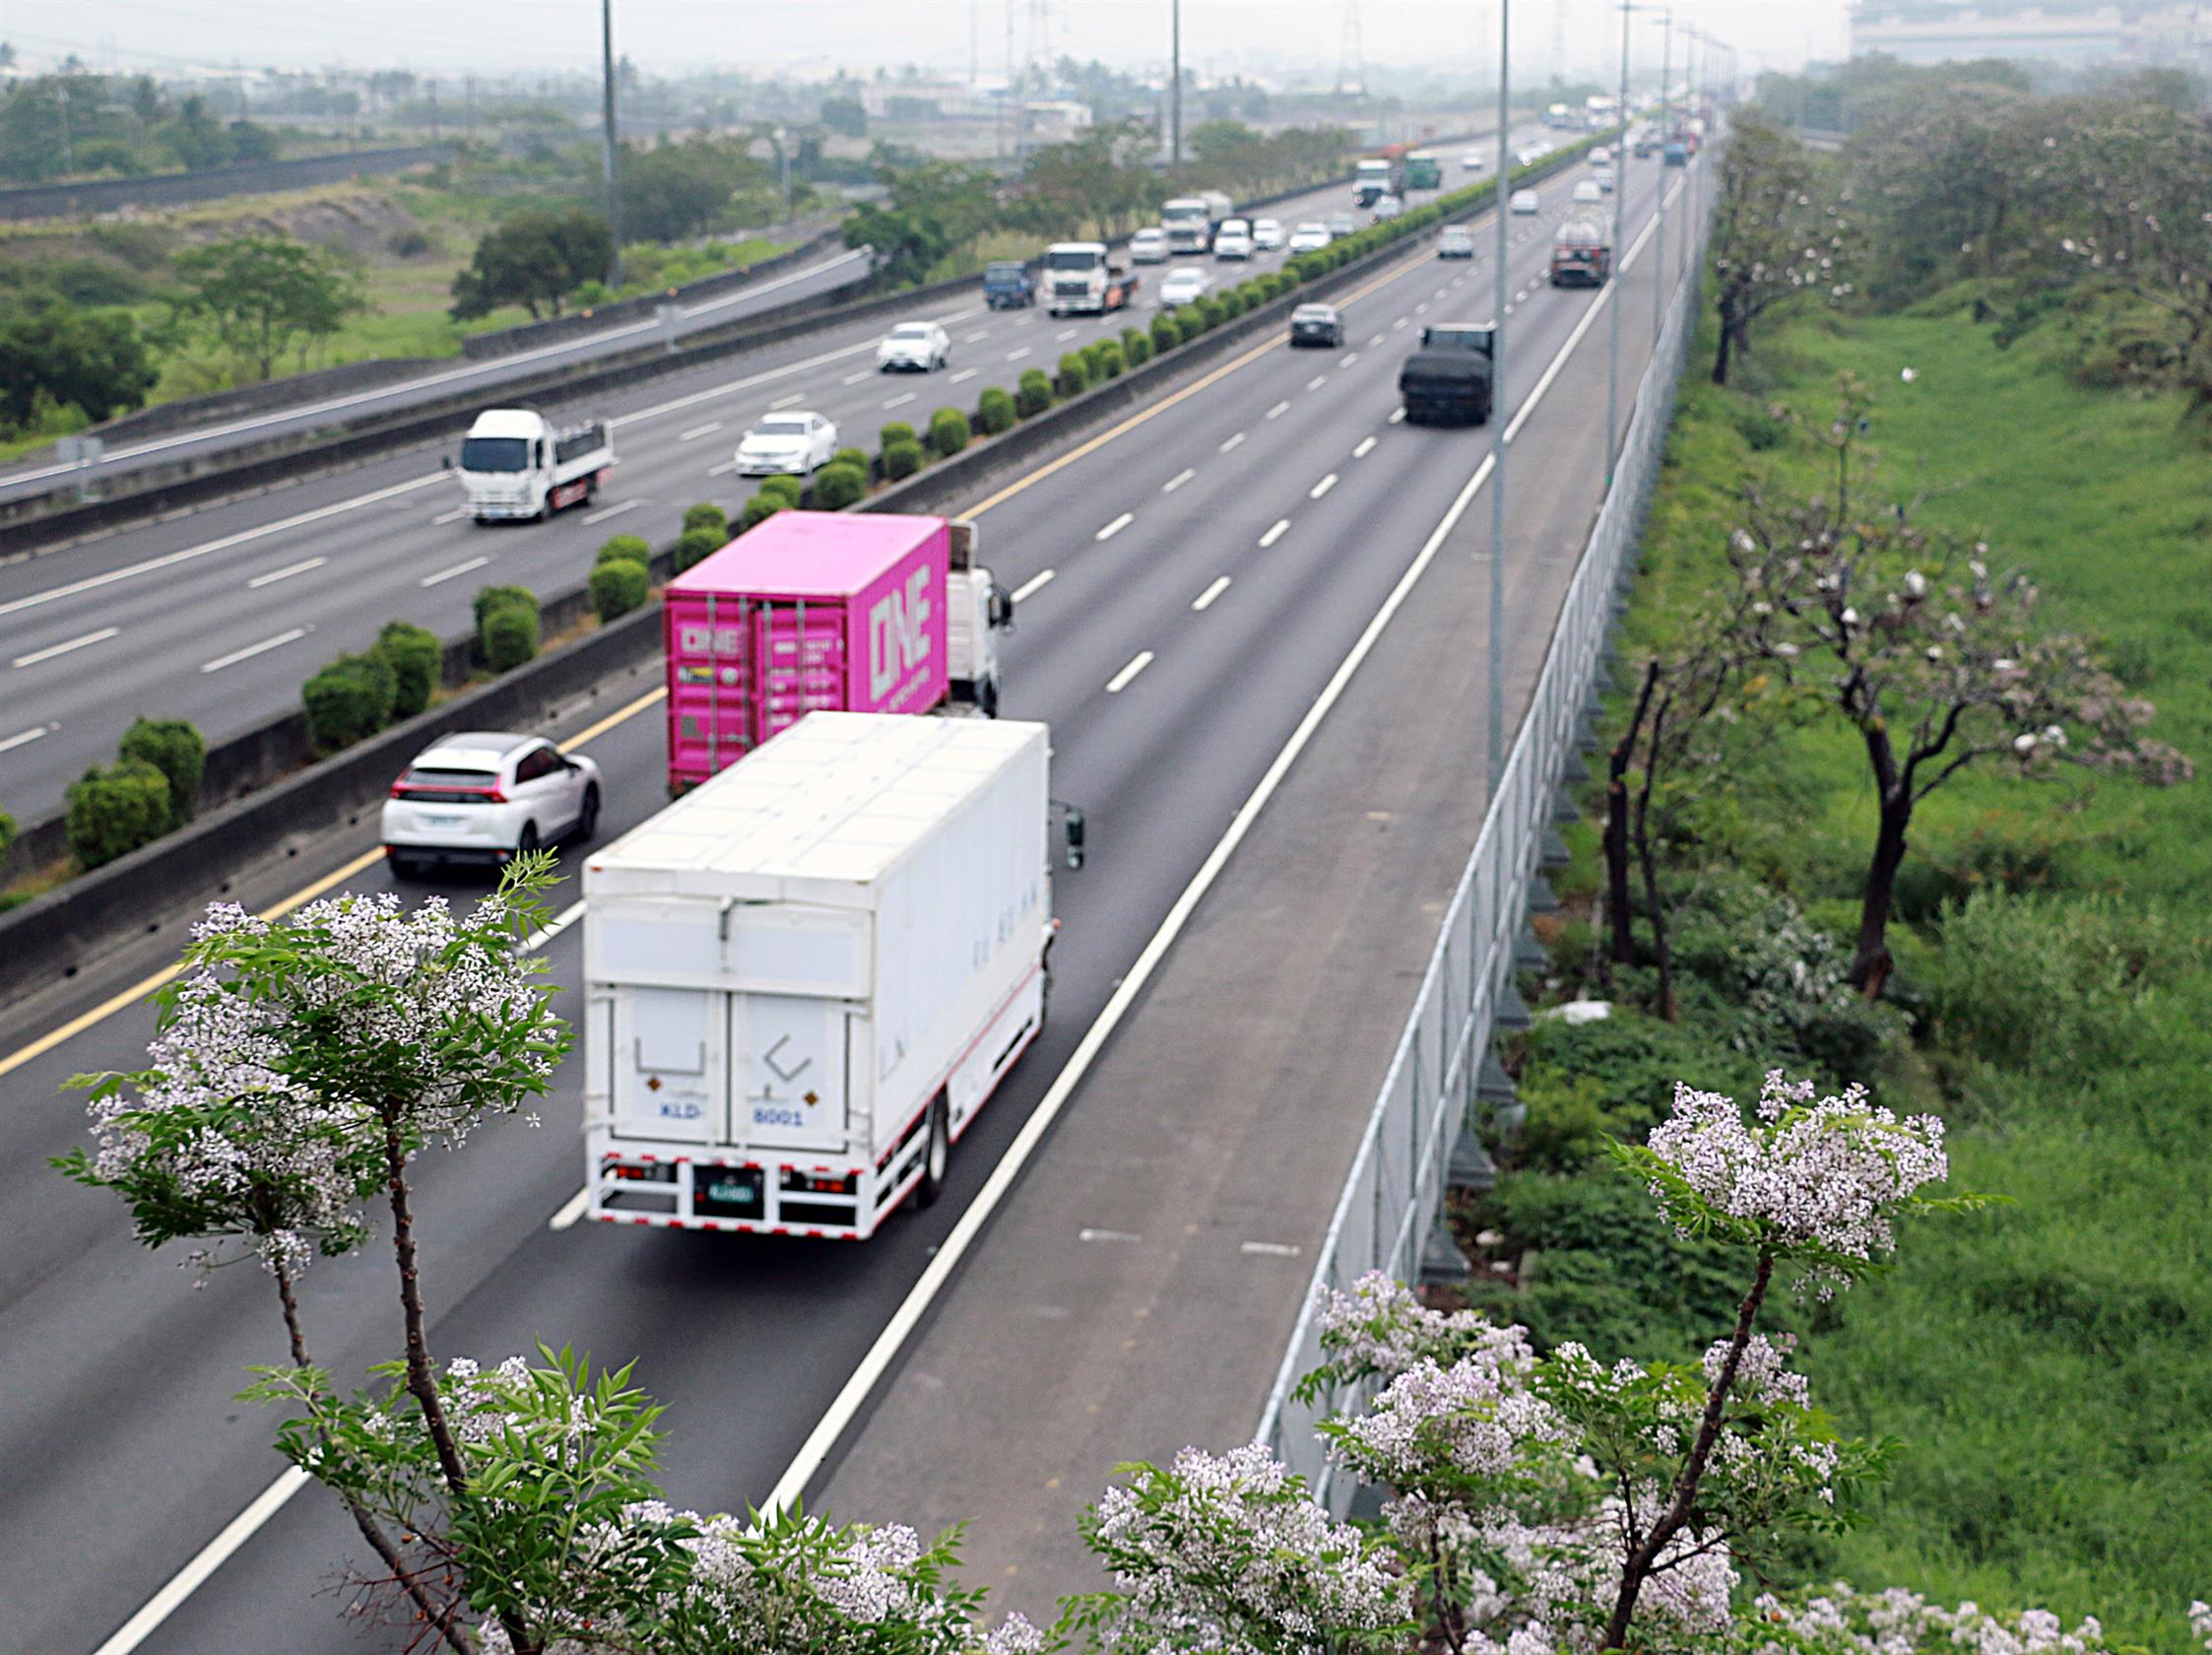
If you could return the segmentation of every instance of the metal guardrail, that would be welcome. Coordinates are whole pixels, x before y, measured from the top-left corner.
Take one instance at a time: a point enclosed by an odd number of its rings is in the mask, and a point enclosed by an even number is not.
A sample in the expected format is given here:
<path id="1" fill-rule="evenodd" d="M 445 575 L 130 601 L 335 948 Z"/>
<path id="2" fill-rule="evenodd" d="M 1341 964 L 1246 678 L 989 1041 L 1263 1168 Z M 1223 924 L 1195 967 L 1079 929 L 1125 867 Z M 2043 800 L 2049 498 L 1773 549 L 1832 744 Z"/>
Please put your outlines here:
<path id="1" fill-rule="evenodd" d="M 1343 1290 L 1374 1269 L 1407 1282 L 1416 1278 L 1429 1229 L 1441 1213 L 1450 1157 L 1462 1128 L 1473 1126 L 1477 1077 L 1514 972 L 1515 945 L 1553 801 L 1614 616 L 1614 599 L 1627 572 L 1659 467 L 1689 342 L 1695 336 L 1705 225 L 1698 224 L 1690 277 L 1678 286 L 1657 349 L 1641 383 L 1615 473 L 1559 615 L 1534 694 L 1441 928 L 1440 936 L 1319 1252 L 1312 1279 L 1254 1438 L 1308 1481 L 1315 1496 L 1340 1513 L 1351 1503 L 1350 1480 L 1335 1477 L 1314 1429 L 1330 1409 L 1292 1399 L 1297 1379 L 1321 1363 L 1316 1302 L 1324 1289 Z"/>

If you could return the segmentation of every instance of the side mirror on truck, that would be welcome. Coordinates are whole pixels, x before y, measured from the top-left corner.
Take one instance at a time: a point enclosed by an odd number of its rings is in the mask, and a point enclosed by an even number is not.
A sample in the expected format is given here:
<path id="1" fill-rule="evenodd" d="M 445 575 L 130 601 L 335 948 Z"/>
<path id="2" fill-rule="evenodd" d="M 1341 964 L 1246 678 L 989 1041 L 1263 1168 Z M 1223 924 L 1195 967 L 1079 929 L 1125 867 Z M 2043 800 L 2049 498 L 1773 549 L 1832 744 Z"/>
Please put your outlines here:
<path id="1" fill-rule="evenodd" d="M 1014 621 L 1014 605 L 1011 595 L 1004 585 L 994 580 L 990 587 L 987 602 L 987 619 L 992 629 L 1011 631 Z"/>
<path id="2" fill-rule="evenodd" d="M 454 464 L 452 455 L 448 454 L 441 456 L 441 469 L 448 471 L 452 471 Z"/>
<path id="3" fill-rule="evenodd" d="M 1084 814 L 1079 808 L 1070 805 L 1061 805 L 1066 852 L 1067 866 L 1072 870 L 1080 869 L 1084 864 L 1086 831 Z"/>

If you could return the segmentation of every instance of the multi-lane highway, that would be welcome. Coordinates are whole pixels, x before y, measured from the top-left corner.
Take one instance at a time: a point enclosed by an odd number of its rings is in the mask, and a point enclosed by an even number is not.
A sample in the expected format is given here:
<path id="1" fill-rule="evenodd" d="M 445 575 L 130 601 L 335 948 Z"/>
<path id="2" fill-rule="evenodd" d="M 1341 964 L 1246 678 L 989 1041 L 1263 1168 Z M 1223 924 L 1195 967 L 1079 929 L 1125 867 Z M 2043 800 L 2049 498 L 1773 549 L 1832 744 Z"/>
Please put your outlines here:
<path id="1" fill-rule="evenodd" d="M 949 1199 L 863 1246 L 812 1247 L 573 1225 L 582 1159 L 574 1068 L 561 1076 L 537 1132 L 509 1122 L 419 1166 L 424 1273 L 438 1354 L 496 1357 L 546 1337 L 613 1361 L 641 1357 L 640 1381 L 670 1404 L 669 1492 L 685 1503 L 732 1508 L 765 1494 L 1242 802 L 1488 450 L 1497 430 L 1411 430 L 1394 421 L 1396 367 L 1422 321 L 1489 313 L 1490 240 L 1472 268 L 1413 254 L 1343 298 L 1350 338 L 1338 353 L 1257 345 L 1183 397 L 1054 471 L 978 502 L 993 567 L 1022 595 L 1007 662 L 1007 712 L 1054 726 L 1055 792 L 1090 813 L 1092 861 L 1059 882 L 1054 1025 L 955 1154 Z M 267 1282 L 241 1269 L 193 1293 L 170 1263 L 134 1248 L 113 1199 L 62 1183 L 44 1162 L 83 1140 L 81 1102 L 55 1091 L 69 1073 L 139 1063 L 150 1021 L 141 1008 L 97 1014 L 110 981 L 0 1023 L 0 1447 L 11 1473 L 0 1500 L 0 1615 L 27 1649 L 125 1651 L 357 1648 L 318 1587 L 359 1542 L 314 1490 L 285 1504 L 266 1414 L 229 1401 L 248 1363 L 282 1358 Z M 1567 190 L 1555 181 L 1539 219 L 1515 221 L 1505 411 L 1526 405 L 1566 351 L 1603 351 L 1608 334 L 1586 324 L 1608 296 L 1549 290 L 1540 275 Z M 318 1359 L 349 1377 L 399 1347 L 381 1247 L 307 1272 L 303 1306 Z M 371 628 L 387 611 L 353 585 L 388 563 L 420 580 L 433 502 L 405 491 L 324 520 L 346 526 L 331 613 Z M 648 693 L 574 733 L 606 768 L 611 836 L 660 805 L 660 720 Z M 1642 368 L 1658 250 L 1649 223 L 1660 180 L 1657 164 L 1626 168 L 1624 383 Z M 1601 442 L 1549 453 L 1521 445 L 1515 496 L 1532 521 L 1602 469 Z M 662 533 L 719 454 L 680 436 L 722 411 L 706 399 L 690 414 L 652 414 L 672 468 L 650 526 Z M 324 862 L 262 878 L 260 899 L 340 869 L 352 890 L 384 885 L 371 845 L 357 837 Z M 1533 628 L 1547 625 L 1563 559 L 1513 568 L 1512 593 Z M 537 533 L 461 539 L 497 553 L 485 578 L 520 579 Z M 1052 323 L 996 317 L 984 348 L 1002 360 Z M 580 937 L 573 925 L 546 943 L 555 982 L 577 987 Z M 194 601 L 203 628 L 246 590 L 244 564 Z M 87 676 L 167 649 L 213 647 L 148 635 Z M 580 568 L 596 526 L 545 566 Z M 797 370 L 811 397 L 839 384 L 821 364 Z M 113 583 L 173 594 L 168 568 Z M 269 567 L 312 554 L 259 545 Z M 755 409 L 763 386 L 728 395 Z"/>
<path id="2" fill-rule="evenodd" d="M 540 524 L 477 525 L 461 512 L 459 483 L 439 470 L 439 447 L 396 452 L 368 466 L 113 534 L 63 552 L 0 566 L 0 805 L 22 821 L 50 809 L 87 765 L 111 760 L 115 741 L 137 714 L 187 718 L 217 741 L 297 704 L 299 684 L 332 656 L 365 646 L 386 620 L 407 619 L 448 635 L 467 629 L 475 589 L 495 581 L 552 593 L 581 583 L 598 543 L 619 531 L 667 541 L 687 504 L 710 498 L 733 508 L 753 487 L 733 474 L 733 449 L 748 423 L 770 410 L 812 408 L 838 422 L 842 440 L 874 453 L 880 425 L 897 420 L 921 426 L 938 406 L 973 409 L 978 392 L 1035 367 L 1052 372 L 1062 353 L 1150 319 L 1167 266 L 1147 269 L 1138 308 L 1115 316 L 1054 320 L 1041 309 L 989 312 L 978 293 L 917 308 L 952 333 L 950 366 L 931 375 L 878 374 L 873 351 L 896 316 L 822 332 L 646 384 L 591 406 L 614 423 L 618 467 L 596 505 Z M 1267 210 L 1286 224 L 1349 210 L 1348 189 L 1334 185 Z M 1223 284 L 1281 264 L 1281 252 L 1217 268 Z"/>

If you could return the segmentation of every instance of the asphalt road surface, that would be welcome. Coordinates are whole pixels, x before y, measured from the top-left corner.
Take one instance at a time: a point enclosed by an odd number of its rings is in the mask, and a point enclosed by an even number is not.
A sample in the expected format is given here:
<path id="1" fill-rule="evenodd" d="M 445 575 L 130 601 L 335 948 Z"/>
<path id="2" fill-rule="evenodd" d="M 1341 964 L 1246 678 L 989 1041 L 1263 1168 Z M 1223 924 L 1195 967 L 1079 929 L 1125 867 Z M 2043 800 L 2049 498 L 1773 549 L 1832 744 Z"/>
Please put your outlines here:
<path id="1" fill-rule="evenodd" d="M 187 718 L 216 742 L 296 705 L 303 680 L 336 655 L 365 647 L 388 619 L 410 620 L 446 636 L 468 629 L 475 590 L 492 582 L 553 592 L 582 582 L 598 546 L 614 533 L 639 533 L 657 546 L 672 538 L 687 505 L 712 499 L 734 510 L 756 485 L 734 475 L 734 447 L 751 421 L 772 410 L 816 410 L 838 424 L 841 442 L 875 452 L 880 426 L 896 420 L 922 429 L 937 407 L 970 408 L 987 385 L 1010 387 L 1031 366 L 1053 372 L 1062 354 L 1129 326 L 1149 327 L 1161 278 L 1181 261 L 1144 269 L 1138 307 L 1106 317 L 1051 318 L 1042 308 L 991 312 L 977 293 L 919 309 L 952 334 L 952 361 L 936 374 L 879 374 L 874 350 L 896 316 L 811 336 L 633 388 L 589 407 L 612 422 L 618 463 L 597 503 L 539 523 L 481 525 L 465 516 L 458 481 L 440 471 L 437 446 L 398 452 L 363 467 L 126 530 L 53 554 L 0 565 L 0 806 L 23 821 L 50 810 L 89 764 L 111 761 L 116 741 L 136 715 Z M 1348 190 L 1335 186 L 1268 211 L 1285 224 L 1349 209 Z M 1281 264 L 1280 251 L 1215 269 L 1224 285 Z M 1486 315 L 1487 293 L 1469 300 Z"/>
<path id="2" fill-rule="evenodd" d="M 1491 444 L 1498 430 L 1409 429 L 1394 421 L 1396 369 L 1420 322 L 1489 314 L 1491 239 L 1471 267 L 1414 255 L 1343 298 L 1350 338 L 1339 353 L 1257 346 L 1204 386 L 1068 465 L 978 503 L 991 566 L 1022 598 L 1005 650 L 1006 713 L 1053 725 L 1056 794 L 1089 812 L 1090 865 L 1059 878 L 1054 1023 L 954 1154 L 948 1199 L 860 1246 L 810 1246 L 572 1223 L 582 1172 L 580 1094 L 571 1068 L 543 1106 L 542 1129 L 502 1121 L 458 1156 L 426 1155 L 416 1175 L 434 1351 L 495 1359 L 545 1337 L 611 1362 L 640 1357 L 640 1381 L 670 1406 L 669 1494 L 704 1508 L 738 1508 L 764 1495 L 975 1191 L 1200 862 Z M 272 1417 L 231 1400 L 249 1364 L 283 1358 L 268 1283 L 249 1268 L 222 1273 L 195 1293 L 170 1260 L 135 1247 L 114 1198 L 64 1183 L 45 1162 L 84 1141 L 82 1101 L 56 1091 L 71 1073 L 138 1065 L 152 1019 L 137 1006 L 100 1016 L 98 1003 L 155 956 L 125 950 L 111 975 L 1 1019 L 0 1446 L 11 1472 L 0 1501 L 0 1612 L 25 1649 L 345 1651 L 362 1646 L 317 1591 L 360 1546 L 333 1504 L 313 1490 L 273 1508 Z M 205 629 L 255 574 L 307 555 L 333 558 L 326 612 L 257 616 L 255 629 L 320 623 L 313 660 L 331 653 L 349 611 L 369 630 L 437 559 L 433 500 L 411 491 L 332 517 L 311 551 L 262 544 L 190 602 Z M 359 1259 L 316 1262 L 301 1284 L 315 1358 L 347 1380 L 399 1350 L 388 1255 L 378 1241 Z M 1542 285 L 1549 232 L 1567 196 L 1556 181 L 1540 218 L 1515 222 L 1506 409 L 1523 403 L 1592 311 L 1594 295 Z M 609 838 L 662 804 L 661 717 L 647 679 L 582 735 L 607 773 Z M 80 676 L 96 678 L 179 649 L 213 658 L 230 639 L 165 628 L 193 564 L 107 588 L 141 635 Z M 708 398 L 687 415 L 654 415 L 665 470 L 649 527 L 664 533 L 721 450 L 682 442 L 683 422 L 722 413 Z M 552 530 L 455 538 L 500 559 L 482 578 L 532 580 L 532 568 L 582 569 L 597 526 L 544 556 Z M 1534 523 L 1563 489 L 1592 487 L 1593 452 L 1517 450 L 1513 498 Z M 348 889 L 384 888 L 369 837 L 358 834 L 323 858 L 254 875 L 238 894 L 265 902 L 357 860 Z M 1051 326 L 1036 315 L 997 318 L 961 362 L 1005 356 Z M 1625 245 L 1643 235 L 1660 178 L 1657 165 L 1629 166 Z M 554 982 L 577 988 L 581 930 L 571 926 L 547 943 Z M 807 367 L 792 382 L 825 403 L 838 380 Z M 227 1536 L 218 1566 L 178 1578 L 212 1542 Z M 1650 325 L 1633 310 L 1622 318 L 1640 364 Z M 1590 327 L 1574 349 L 1604 352 L 1608 330 Z"/>

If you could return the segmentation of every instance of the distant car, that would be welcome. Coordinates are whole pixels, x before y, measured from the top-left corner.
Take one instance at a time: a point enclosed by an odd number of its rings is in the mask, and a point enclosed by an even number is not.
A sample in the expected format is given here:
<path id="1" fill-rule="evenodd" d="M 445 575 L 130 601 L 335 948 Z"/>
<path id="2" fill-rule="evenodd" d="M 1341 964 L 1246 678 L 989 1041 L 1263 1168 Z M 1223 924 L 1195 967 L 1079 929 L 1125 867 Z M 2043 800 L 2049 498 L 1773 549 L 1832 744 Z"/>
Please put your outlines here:
<path id="1" fill-rule="evenodd" d="M 1596 146 L 1589 154 L 1589 159 L 1594 166 L 1601 167 L 1611 165 L 1614 155 L 1608 146 Z"/>
<path id="2" fill-rule="evenodd" d="M 1572 189 L 1571 200 L 1577 204 L 1594 204 L 1601 202 L 1604 193 L 1598 181 L 1593 178 L 1576 181 Z"/>
<path id="3" fill-rule="evenodd" d="M 1372 221 L 1379 224 L 1396 220 L 1404 211 L 1402 199 L 1394 194 L 1385 194 L 1376 200 L 1372 209 Z"/>
<path id="4" fill-rule="evenodd" d="M 1035 301 L 1035 283 L 1026 266 L 1018 260 L 997 260 L 987 264 L 984 271 L 983 288 L 987 307 L 993 309 L 1030 307 Z"/>
<path id="5" fill-rule="evenodd" d="M 1254 246 L 1257 250 L 1269 251 L 1280 249 L 1284 245 L 1286 233 L 1280 222 L 1269 218 L 1262 218 L 1253 222 L 1252 236 Z"/>
<path id="6" fill-rule="evenodd" d="M 1212 284 L 1212 277 L 1202 269 L 1194 267 L 1180 267 L 1170 272 L 1160 287 L 1160 304 L 1163 309 L 1196 302 L 1204 296 Z"/>
<path id="7" fill-rule="evenodd" d="M 949 338 L 944 328 L 935 322 L 909 322 L 896 325 L 878 347 L 878 371 L 933 371 L 945 365 L 949 357 Z"/>
<path id="8" fill-rule="evenodd" d="M 1513 216 L 1533 216 L 1541 211 L 1541 200 L 1537 191 L 1526 189 L 1515 191 L 1510 200 L 1509 209 Z"/>
<path id="9" fill-rule="evenodd" d="M 1129 245 L 1129 256 L 1132 264 L 1165 264 L 1170 256 L 1170 250 L 1165 230 L 1159 227 L 1150 227 L 1137 231 L 1132 236 Z"/>
<path id="10" fill-rule="evenodd" d="M 1464 171 L 1480 171 L 1486 167 L 1486 159 L 1480 151 L 1468 151 L 1462 155 L 1460 166 Z"/>
<path id="11" fill-rule="evenodd" d="M 1593 176 L 1602 193 L 1612 193 L 1616 187 L 1616 174 L 1614 168 L 1608 166 L 1594 168 Z"/>
<path id="12" fill-rule="evenodd" d="M 1232 219 L 1223 222 L 1215 232 L 1212 251 L 1216 261 L 1249 260 L 1254 250 L 1254 242 L 1250 223 L 1241 219 Z"/>
<path id="13" fill-rule="evenodd" d="M 562 840 L 582 843 L 596 833 L 603 798 L 599 765 L 587 756 L 566 756 L 541 736 L 495 732 L 459 732 L 442 737 L 418 757 L 393 785 L 381 812 L 380 836 L 392 874 L 408 879 L 440 864 L 501 865 L 515 856 Z"/>
<path id="14" fill-rule="evenodd" d="M 793 412 L 768 415 L 747 431 L 736 452 L 737 473 L 747 477 L 776 475 L 808 476 L 829 462 L 838 445 L 836 425 L 816 413 Z"/>
<path id="15" fill-rule="evenodd" d="M 1517 151 L 1515 158 L 1517 165 L 1524 166 L 1532 165 L 1550 153 L 1550 145 L 1535 145 Z"/>
<path id="16" fill-rule="evenodd" d="M 1471 233 L 1465 227 L 1454 225 L 1440 230 L 1437 239 L 1437 256 L 1446 259 L 1472 259 L 1475 255 L 1475 243 Z"/>
<path id="17" fill-rule="evenodd" d="M 1291 234 L 1288 244 L 1288 250 L 1292 255 L 1320 250 L 1328 246 L 1333 237 L 1329 225 L 1316 222 L 1308 222 L 1297 225 Z"/>
<path id="18" fill-rule="evenodd" d="M 1324 303 L 1309 303 L 1297 306 L 1291 315 L 1289 342 L 1293 347 L 1340 347 L 1345 342 L 1341 317 L 1334 306 Z"/>
<path id="19" fill-rule="evenodd" d="M 1333 238 L 1348 236 L 1356 232 L 1358 226 L 1352 215 L 1340 213 L 1331 216 L 1325 227 Z"/>

